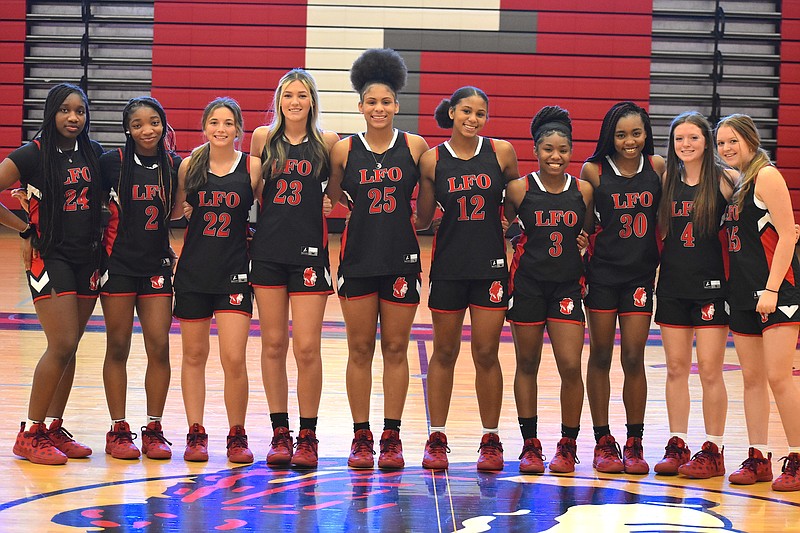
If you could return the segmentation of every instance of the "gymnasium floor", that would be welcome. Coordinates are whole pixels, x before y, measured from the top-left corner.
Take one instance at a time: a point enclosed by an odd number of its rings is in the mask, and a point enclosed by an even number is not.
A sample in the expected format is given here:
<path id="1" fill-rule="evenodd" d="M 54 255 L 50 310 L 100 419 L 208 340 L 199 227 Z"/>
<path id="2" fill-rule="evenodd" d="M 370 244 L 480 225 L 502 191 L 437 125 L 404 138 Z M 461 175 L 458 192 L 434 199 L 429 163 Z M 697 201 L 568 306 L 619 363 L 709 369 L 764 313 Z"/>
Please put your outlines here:
<path id="1" fill-rule="evenodd" d="M 425 401 L 427 360 L 433 347 L 429 313 L 424 304 L 419 309 L 409 348 L 411 379 L 402 432 L 407 467 L 400 472 L 354 471 L 345 466 L 353 429 L 343 382 L 347 355 L 344 325 L 336 296 L 329 299 L 323 333 L 324 385 L 318 432 L 321 459 L 319 469 L 310 472 L 266 468 L 264 460 L 271 432 L 259 366 L 260 347 L 257 315 L 253 321 L 248 349 L 250 400 L 247 428 L 256 463 L 240 468 L 225 461 L 226 418 L 222 398 L 221 370 L 214 341 L 208 367 L 206 425 L 210 438 L 210 461 L 206 464 L 186 463 L 181 458 L 186 428 L 180 392 L 180 337 L 176 323 L 171 336 L 173 375 L 164 421 L 165 435 L 173 442 L 174 458 L 168 461 L 118 461 L 102 453 L 109 422 L 101 380 L 105 330 L 98 305 L 79 350 L 75 385 L 65 417 L 68 430 L 95 450 L 92 457 L 57 467 L 36 466 L 11 455 L 12 445 L 27 406 L 32 371 L 45 346 L 24 279 L 16 234 L 0 229 L 0 269 L 7 284 L 0 297 L 0 344 L 4 371 L 0 381 L 0 399 L 6 414 L 0 425 L 0 531 L 420 531 L 547 531 L 642 532 L 665 531 L 800 531 L 800 494 L 773 493 L 767 483 L 745 488 L 730 485 L 724 477 L 700 482 L 661 476 L 598 475 L 592 468 L 591 420 L 586 402 L 578 442 L 579 465 L 573 475 L 522 476 L 516 471 L 521 442 L 513 399 L 514 351 L 507 327 L 500 346 L 506 389 L 500 426 L 507 468 L 500 474 L 477 474 L 474 466 L 480 433 L 466 326 L 448 423 L 451 468 L 447 472 L 422 470 L 420 463 L 428 425 Z M 649 391 L 645 433 L 645 455 L 651 466 L 660 459 L 668 436 L 664 390 L 666 372 L 658 329 L 653 327 L 646 355 Z M 731 342 L 726 358 L 726 380 L 730 399 L 725 451 L 727 472 L 733 471 L 745 457 L 747 445 L 742 406 L 741 379 Z M 540 376 L 539 434 L 547 457 L 553 455 L 559 434 L 558 379 L 552 357 L 544 356 Z M 145 359 L 141 335 L 135 335 L 129 365 L 128 419 L 133 429 L 145 424 L 143 377 Z M 621 371 L 616 360 L 612 374 L 611 430 L 621 439 L 624 435 L 624 414 L 621 398 Z M 689 445 L 695 452 L 704 438 L 698 378 L 693 374 Z M 770 444 L 774 453 L 773 469 L 777 476 L 787 447 L 775 408 L 770 418 Z M 376 354 L 371 422 L 376 429 L 382 423 L 381 360 Z M 423 266 L 429 267 L 430 238 L 423 237 Z M 295 367 L 290 353 L 290 394 L 294 394 Z M 290 397 L 291 424 L 297 425 L 296 400 Z M 332 237 L 331 256 L 336 259 L 339 237 Z"/>

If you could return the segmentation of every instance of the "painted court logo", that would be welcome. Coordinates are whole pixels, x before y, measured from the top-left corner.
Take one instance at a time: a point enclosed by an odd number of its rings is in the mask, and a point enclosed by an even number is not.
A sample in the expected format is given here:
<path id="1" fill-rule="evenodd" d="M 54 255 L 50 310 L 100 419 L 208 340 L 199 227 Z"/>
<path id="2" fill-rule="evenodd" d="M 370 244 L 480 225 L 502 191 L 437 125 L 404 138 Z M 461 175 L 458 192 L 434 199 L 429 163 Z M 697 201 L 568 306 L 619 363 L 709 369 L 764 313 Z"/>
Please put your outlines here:
<path id="1" fill-rule="evenodd" d="M 145 501 L 79 508 L 58 514 L 51 519 L 56 524 L 88 530 L 213 531 L 217 530 L 250 531 L 288 530 L 303 531 L 414 531 L 501 532 L 526 531 L 570 532 L 586 530 L 587 524 L 602 524 L 607 531 L 682 531 L 705 532 L 736 531 L 729 520 L 713 511 L 718 504 L 704 499 L 646 495 L 612 488 L 577 484 L 568 486 L 542 482 L 542 477 L 477 473 L 473 464 L 452 465 L 447 473 L 414 468 L 391 472 L 348 470 L 340 459 L 321 460 L 319 470 L 307 472 L 267 468 L 263 463 L 180 479 L 161 494 Z"/>

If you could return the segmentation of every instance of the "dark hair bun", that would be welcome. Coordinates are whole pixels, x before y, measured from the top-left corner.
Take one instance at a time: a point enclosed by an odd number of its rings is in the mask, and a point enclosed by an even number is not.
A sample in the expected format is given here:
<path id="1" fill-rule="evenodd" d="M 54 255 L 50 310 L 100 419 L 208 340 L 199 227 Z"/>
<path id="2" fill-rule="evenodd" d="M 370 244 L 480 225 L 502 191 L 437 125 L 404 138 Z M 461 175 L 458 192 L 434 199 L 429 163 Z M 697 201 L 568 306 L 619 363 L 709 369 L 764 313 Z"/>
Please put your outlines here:
<path id="1" fill-rule="evenodd" d="M 352 86 L 360 95 L 370 83 L 382 83 L 391 88 L 393 92 L 397 93 L 405 86 L 407 75 L 407 68 L 401 55 L 393 49 L 387 48 L 375 48 L 366 50 L 353 64 L 350 71 L 350 77 Z"/>
<path id="2" fill-rule="evenodd" d="M 452 106 L 450 99 L 443 99 L 437 106 L 434 112 L 434 117 L 439 127 L 445 129 L 453 127 L 454 121 L 449 115 L 449 111 Z"/>

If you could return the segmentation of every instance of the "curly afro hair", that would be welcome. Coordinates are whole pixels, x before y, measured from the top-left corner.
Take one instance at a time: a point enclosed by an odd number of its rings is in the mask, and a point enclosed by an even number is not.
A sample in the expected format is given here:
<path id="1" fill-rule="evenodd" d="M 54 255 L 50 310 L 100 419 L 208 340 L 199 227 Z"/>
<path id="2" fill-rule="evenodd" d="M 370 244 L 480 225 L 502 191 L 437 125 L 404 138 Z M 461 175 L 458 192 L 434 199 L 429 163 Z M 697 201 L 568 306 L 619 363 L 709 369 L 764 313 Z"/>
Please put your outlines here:
<path id="1" fill-rule="evenodd" d="M 374 83 L 386 84 L 396 95 L 405 85 L 407 77 L 407 68 L 401 55 L 393 49 L 385 48 L 366 49 L 354 62 L 350 71 L 351 86 L 362 96 L 367 88 Z"/>

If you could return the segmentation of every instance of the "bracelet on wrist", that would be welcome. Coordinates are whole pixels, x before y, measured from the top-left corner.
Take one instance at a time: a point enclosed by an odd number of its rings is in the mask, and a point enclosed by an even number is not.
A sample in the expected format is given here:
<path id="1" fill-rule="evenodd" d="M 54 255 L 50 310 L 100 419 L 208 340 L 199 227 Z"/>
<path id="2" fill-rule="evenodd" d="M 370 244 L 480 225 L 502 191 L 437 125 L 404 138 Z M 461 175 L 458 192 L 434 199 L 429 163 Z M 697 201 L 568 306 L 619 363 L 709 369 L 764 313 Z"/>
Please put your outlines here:
<path id="1" fill-rule="evenodd" d="M 29 224 L 26 229 L 21 232 L 19 232 L 20 237 L 24 239 L 27 239 L 34 235 L 34 234 L 36 230 L 35 226 L 33 224 Z"/>
<path id="2" fill-rule="evenodd" d="M 765 291 L 777 294 L 779 293 L 779 291 L 768 288 L 765 287 Z"/>

